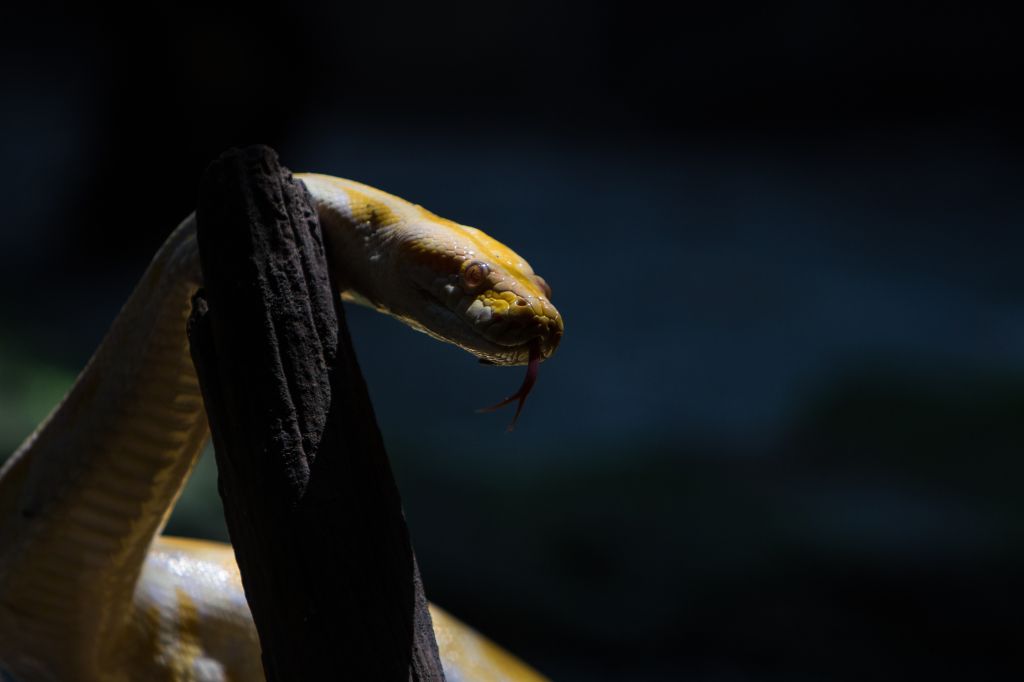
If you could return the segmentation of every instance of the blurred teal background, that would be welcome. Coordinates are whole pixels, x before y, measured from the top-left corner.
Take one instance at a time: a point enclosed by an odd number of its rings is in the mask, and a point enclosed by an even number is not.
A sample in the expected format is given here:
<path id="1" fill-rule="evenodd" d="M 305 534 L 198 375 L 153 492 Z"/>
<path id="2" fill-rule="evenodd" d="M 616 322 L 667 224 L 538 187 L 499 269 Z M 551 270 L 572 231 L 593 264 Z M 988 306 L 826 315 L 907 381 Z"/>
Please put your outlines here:
<path id="1" fill-rule="evenodd" d="M 0 255 L 0 452 L 10 453 L 60 398 L 101 338 L 159 243 L 192 206 L 203 165 L 232 143 L 269 142 L 289 167 L 352 177 L 422 204 L 439 214 L 483 229 L 520 251 L 551 284 L 567 325 L 562 348 L 541 374 L 515 433 L 504 433 L 509 414 L 473 414 L 518 387 L 521 372 L 488 367 L 368 310 L 347 308 L 349 324 L 399 481 L 429 596 L 558 680 L 1004 679 L 1020 672 L 1023 460 L 1024 312 L 1019 262 L 1024 242 L 1020 110 L 1010 94 L 1022 64 L 1007 22 L 994 13 L 949 4 L 897 6 L 875 17 L 853 3 L 702 7 L 674 16 L 617 4 L 526 5 L 514 8 L 296 8 L 275 13 L 152 10 L 131 18 L 95 15 L 49 20 L 40 11 L 5 23 Z M 205 456 L 171 520 L 171 533 L 226 540 L 212 458 Z"/>

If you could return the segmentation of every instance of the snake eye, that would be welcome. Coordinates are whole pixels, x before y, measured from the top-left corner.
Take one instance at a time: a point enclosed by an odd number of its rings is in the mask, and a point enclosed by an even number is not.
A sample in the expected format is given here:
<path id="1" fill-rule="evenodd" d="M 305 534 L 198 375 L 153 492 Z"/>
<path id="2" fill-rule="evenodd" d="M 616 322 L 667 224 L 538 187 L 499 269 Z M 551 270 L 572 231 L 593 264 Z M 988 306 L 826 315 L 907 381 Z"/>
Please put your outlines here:
<path id="1" fill-rule="evenodd" d="M 464 283 L 467 288 L 476 288 L 485 282 L 490 271 L 490 267 L 486 263 L 479 261 L 472 261 L 463 267 L 462 278 Z"/>
<path id="2" fill-rule="evenodd" d="M 550 286 L 547 283 L 542 277 L 538 275 L 534 275 L 533 277 L 536 283 L 542 291 L 546 297 L 550 300 L 552 293 Z"/>

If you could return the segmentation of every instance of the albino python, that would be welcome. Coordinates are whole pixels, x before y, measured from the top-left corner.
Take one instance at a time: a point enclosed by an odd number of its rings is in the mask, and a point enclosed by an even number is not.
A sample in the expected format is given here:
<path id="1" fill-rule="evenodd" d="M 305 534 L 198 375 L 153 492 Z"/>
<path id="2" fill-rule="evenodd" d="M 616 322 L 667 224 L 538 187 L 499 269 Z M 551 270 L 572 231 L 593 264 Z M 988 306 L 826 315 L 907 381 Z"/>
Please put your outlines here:
<path id="1" fill-rule="evenodd" d="M 60 405 L 0 469 L 0 680 L 118 681 L 263 680 L 259 645 L 230 545 L 159 536 L 169 514 L 208 436 L 207 422 L 184 331 L 192 295 L 200 283 L 194 216 L 188 217 L 163 244 L 97 350 Z M 564 324 L 551 302 L 548 286 L 519 255 L 479 230 L 448 221 L 402 199 L 352 181 L 312 174 L 296 176 L 309 187 L 323 228 L 329 267 L 343 297 L 365 303 L 437 338 L 458 345 L 484 361 L 500 365 L 529 364 L 527 378 L 519 392 L 502 403 L 526 399 L 540 361 L 551 356 L 561 339 Z M 432 605 L 435 632 L 448 680 L 540 680 L 539 674 Z"/>

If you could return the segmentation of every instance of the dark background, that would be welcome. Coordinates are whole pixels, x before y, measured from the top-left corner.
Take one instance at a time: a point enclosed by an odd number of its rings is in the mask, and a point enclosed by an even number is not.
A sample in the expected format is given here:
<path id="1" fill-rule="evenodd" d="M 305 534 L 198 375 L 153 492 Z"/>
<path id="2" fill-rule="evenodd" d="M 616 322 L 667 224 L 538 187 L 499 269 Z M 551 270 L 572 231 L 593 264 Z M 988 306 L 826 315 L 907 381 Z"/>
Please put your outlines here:
<path id="1" fill-rule="evenodd" d="M 405 500 L 429 596 L 558 680 L 1003 679 L 1021 673 L 1022 601 L 1016 588 L 1024 561 L 1022 475 L 1024 380 L 1023 231 L 1020 25 L 994 9 L 915 1 L 867 9 L 865 3 L 703 3 L 673 14 L 641 4 L 298 4 L 282 10 L 175 8 L 59 13 L 43 4 L 0 12 L 0 447 L 10 453 L 71 383 L 163 238 L 194 207 L 197 178 L 207 162 L 230 145 L 268 142 L 288 166 L 360 179 L 487 231 L 522 252 L 551 284 L 568 329 L 557 358 L 546 364 L 515 434 L 503 432 L 508 415 L 473 415 L 519 385 L 520 372 L 489 368 L 367 310 L 349 309 L 349 321 Z M 211 458 L 206 457 L 170 524 L 173 533 L 224 538 Z"/>

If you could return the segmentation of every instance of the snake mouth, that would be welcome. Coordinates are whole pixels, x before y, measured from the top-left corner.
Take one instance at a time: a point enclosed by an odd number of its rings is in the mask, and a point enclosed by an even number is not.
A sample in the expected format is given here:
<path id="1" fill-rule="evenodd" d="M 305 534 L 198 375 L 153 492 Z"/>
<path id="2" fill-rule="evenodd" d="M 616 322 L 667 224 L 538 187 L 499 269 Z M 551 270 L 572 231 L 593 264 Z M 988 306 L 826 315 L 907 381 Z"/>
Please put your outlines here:
<path id="1" fill-rule="evenodd" d="M 486 347 L 486 352 L 474 352 L 483 363 L 499 365 L 527 365 L 544 361 L 553 355 L 560 342 L 562 335 L 561 326 L 548 318 L 542 318 L 524 324 L 513 333 L 509 333 L 505 338 L 497 337 L 486 327 L 481 330 L 470 324 L 471 329 L 481 344 L 481 351 Z"/>
<path id="2" fill-rule="evenodd" d="M 467 314 L 468 305 L 455 305 L 447 304 L 431 290 L 424 287 L 416 287 L 420 298 L 419 314 L 416 318 L 406 315 L 399 316 L 410 325 L 438 339 L 458 346 L 480 359 L 481 363 L 503 366 L 528 365 L 535 351 L 540 362 L 552 356 L 561 339 L 562 327 L 560 317 L 554 316 L 525 314 L 504 319 L 489 316 L 484 322 Z"/>

